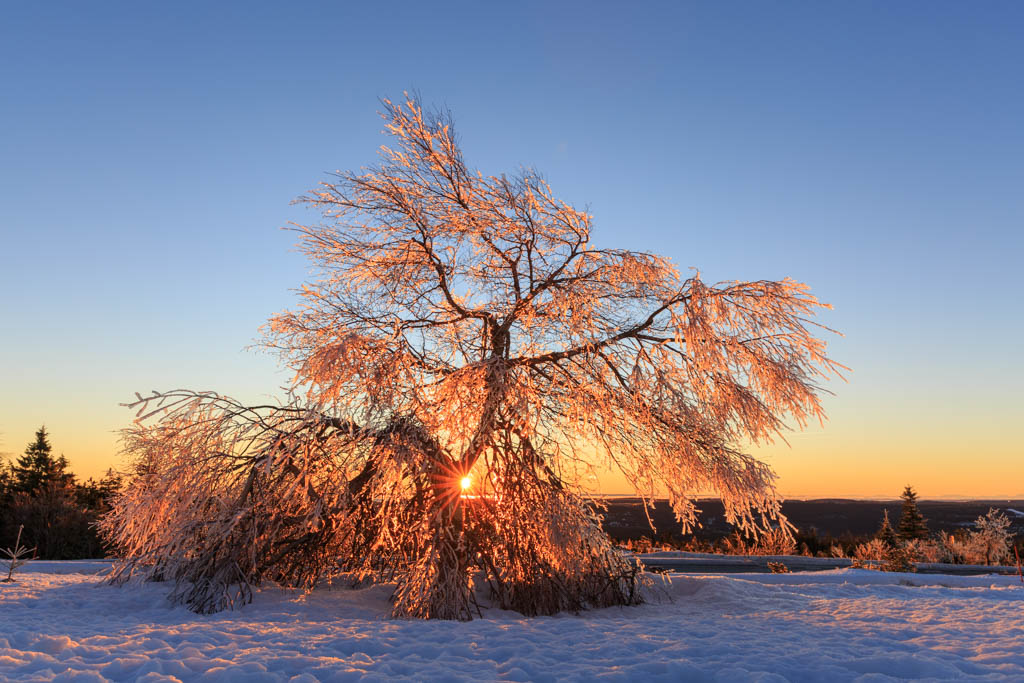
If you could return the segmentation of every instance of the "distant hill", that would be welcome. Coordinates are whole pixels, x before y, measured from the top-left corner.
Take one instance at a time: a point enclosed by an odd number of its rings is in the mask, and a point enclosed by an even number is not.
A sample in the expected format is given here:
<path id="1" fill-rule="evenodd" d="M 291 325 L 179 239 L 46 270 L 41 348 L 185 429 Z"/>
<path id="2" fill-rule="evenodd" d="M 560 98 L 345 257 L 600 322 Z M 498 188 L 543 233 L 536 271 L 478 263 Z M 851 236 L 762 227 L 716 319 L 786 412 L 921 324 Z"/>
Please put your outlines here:
<path id="1" fill-rule="evenodd" d="M 863 536 L 873 534 L 881 523 L 883 511 L 887 510 L 894 524 L 899 517 L 902 503 L 898 500 L 883 500 L 817 499 L 813 500 L 787 500 L 782 504 L 783 513 L 801 532 L 838 538 L 844 535 Z M 955 530 L 971 527 L 976 519 L 993 507 L 1004 511 L 1013 522 L 1013 532 L 1024 535 L 1024 499 L 1009 500 L 974 500 L 970 501 L 924 500 L 917 503 L 931 531 L 951 532 Z M 605 529 L 615 538 L 620 539 L 650 536 L 651 532 L 640 499 L 622 497 L 608 499 L 608 509 L 605 515 Z M 733 530 L 725 521 L 724 507 L 719 499 L 706 499 L 699 501 L 701 529 L 697 533 L 698 537 L 713 538 L 731 534 Z M 667 531 L 674 537 L 682 537 L 667 501 L 660 500 L 649 514 L 659 534 Z"/>

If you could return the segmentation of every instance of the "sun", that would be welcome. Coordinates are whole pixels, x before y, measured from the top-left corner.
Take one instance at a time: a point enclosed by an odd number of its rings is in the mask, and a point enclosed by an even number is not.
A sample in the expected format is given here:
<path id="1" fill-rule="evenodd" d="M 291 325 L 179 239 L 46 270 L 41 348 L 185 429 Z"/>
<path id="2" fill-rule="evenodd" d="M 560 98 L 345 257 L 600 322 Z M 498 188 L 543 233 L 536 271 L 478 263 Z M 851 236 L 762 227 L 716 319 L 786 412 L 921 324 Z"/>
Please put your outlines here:
<path id="1" fill-rule="evenodd" d="M 463 491 L 465 491 L 469 489 L 472 483 L 472 478 L 467 475 L 460 480 L 460 484 Z"/>

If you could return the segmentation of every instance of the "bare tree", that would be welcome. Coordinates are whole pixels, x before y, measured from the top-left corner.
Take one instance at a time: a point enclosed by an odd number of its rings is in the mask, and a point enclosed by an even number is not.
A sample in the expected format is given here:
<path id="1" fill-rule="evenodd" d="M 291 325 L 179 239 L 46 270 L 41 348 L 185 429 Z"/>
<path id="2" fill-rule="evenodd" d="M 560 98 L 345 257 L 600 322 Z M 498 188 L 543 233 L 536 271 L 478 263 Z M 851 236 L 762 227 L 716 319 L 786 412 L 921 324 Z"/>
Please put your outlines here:
<path id="1" fill-rule="evenodd" d="M 216 394 L 179 391 L 138 398 L 139 422 L 126 432 L 126 449 L 136 457 L 142 472 L 122 495 L 103 527 L 127 557 L 115 581 L 134 573 L 179 581 L 175 596 L 203 612 L 230 606 L 264 578 L 304 587 L 338 573 L 396 581 L 393 612 L 399 616 L 469 619 L 476 612 L 474 581 L 486 581 L 498 605 L 530 614 L 639 602 L 639 574 L 611 545 L 581 484 L 593 467 L 617 468 L 644 498 L 666 493 L 682 525 L 695 524 L 694 492 L 718 491 L 732 522 L 753 533 L 782 518 L 769 467 L 739 450 L 742 443 L 772 440 L 792 424 L 823 419 L 819 382 L 841 370 L 811 331 L 819 303 L 804 285 L 788 280 L 707 284 L 695 275 L 684 280 L 668 260 L 651 254 L 595 247 L 591 242 L 591 216 L 556 199 L 539 175 L 485 176 L 465 165 L 448 115 L 431 114 L 409 97 L 404 103 L 384 102 L 384 116 L 395 147 L 383 147 L 380 165 L 361 173 L 341 173 L 299 201 L 321 210 L 322 223 L 296 227 L 303 250 L 317 267 L 317 279 L 300 289 L 301 305 L 270 319 L 265 339 L 296 372 L 291 396 L 280 405 L 246 406 Z"/>

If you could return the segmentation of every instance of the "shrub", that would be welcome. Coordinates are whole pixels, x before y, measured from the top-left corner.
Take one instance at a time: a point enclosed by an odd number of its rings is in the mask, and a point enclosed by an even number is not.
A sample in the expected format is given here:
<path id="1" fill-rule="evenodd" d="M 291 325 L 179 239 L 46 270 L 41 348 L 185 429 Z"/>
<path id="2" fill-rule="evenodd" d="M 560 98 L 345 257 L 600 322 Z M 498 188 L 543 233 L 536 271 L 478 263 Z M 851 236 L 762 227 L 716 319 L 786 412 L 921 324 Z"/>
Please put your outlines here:
<path id="1" fill-rule="evenodd" d="M 853 567 L 858 568 L 892 572 L 916 572 L 912 556 L 905 545 L 888 546 L 883 540 L 876 538 L 858 546 L 855 550 L 853 558 Z"/>

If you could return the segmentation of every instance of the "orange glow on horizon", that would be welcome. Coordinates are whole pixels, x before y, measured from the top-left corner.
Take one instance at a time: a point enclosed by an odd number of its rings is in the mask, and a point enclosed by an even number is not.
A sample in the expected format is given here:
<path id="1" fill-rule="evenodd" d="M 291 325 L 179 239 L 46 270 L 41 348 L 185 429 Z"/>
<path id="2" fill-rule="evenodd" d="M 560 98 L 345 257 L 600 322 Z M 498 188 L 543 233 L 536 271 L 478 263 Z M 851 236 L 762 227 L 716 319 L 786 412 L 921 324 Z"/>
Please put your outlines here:
<path id="1" fill-rule="evenodd" d="M 1016 404 L 1003 396 L 998 404 L 982 403 L 955 419 L 946 412 L 936 421 L 932 405 L 909 409 L 893 400 L 868 404 L 853 397 L 843 404 L 837 401 L 827 426 L 789 435 L 787 443 L 746 448 L 752 455 L 767 462 L 778 473 L 777 488 L 786 498 L 897 498 L 904 485 L 911 483 L 923 499 L 960 498 L 983 499 L 1019 499 L 1024 497 L 1024 431 L 1014 421 Z M 128 461 L 121 455 L 118 432 L 132 417 L 115 400 L 72 394 L 50 404 L 41 392 L 11 407 L 0 427 L 0 462 L 10 463 L 22 454 L 39 426 L 46 425 L 54 453 L 68 457 L 71 471 L 82 480 L 102 477 L 108 468 L 128 470 Z M 601 466 L 596 467 L 593 491 L 611 495 L 632 495 L 632 486 L 621 473 Z M 462 473 L 452 472 L 456 494 L 466 494 L 461 485 Z M 472 476 L 471 490 L 477 494 L 479 485 Z"/>

